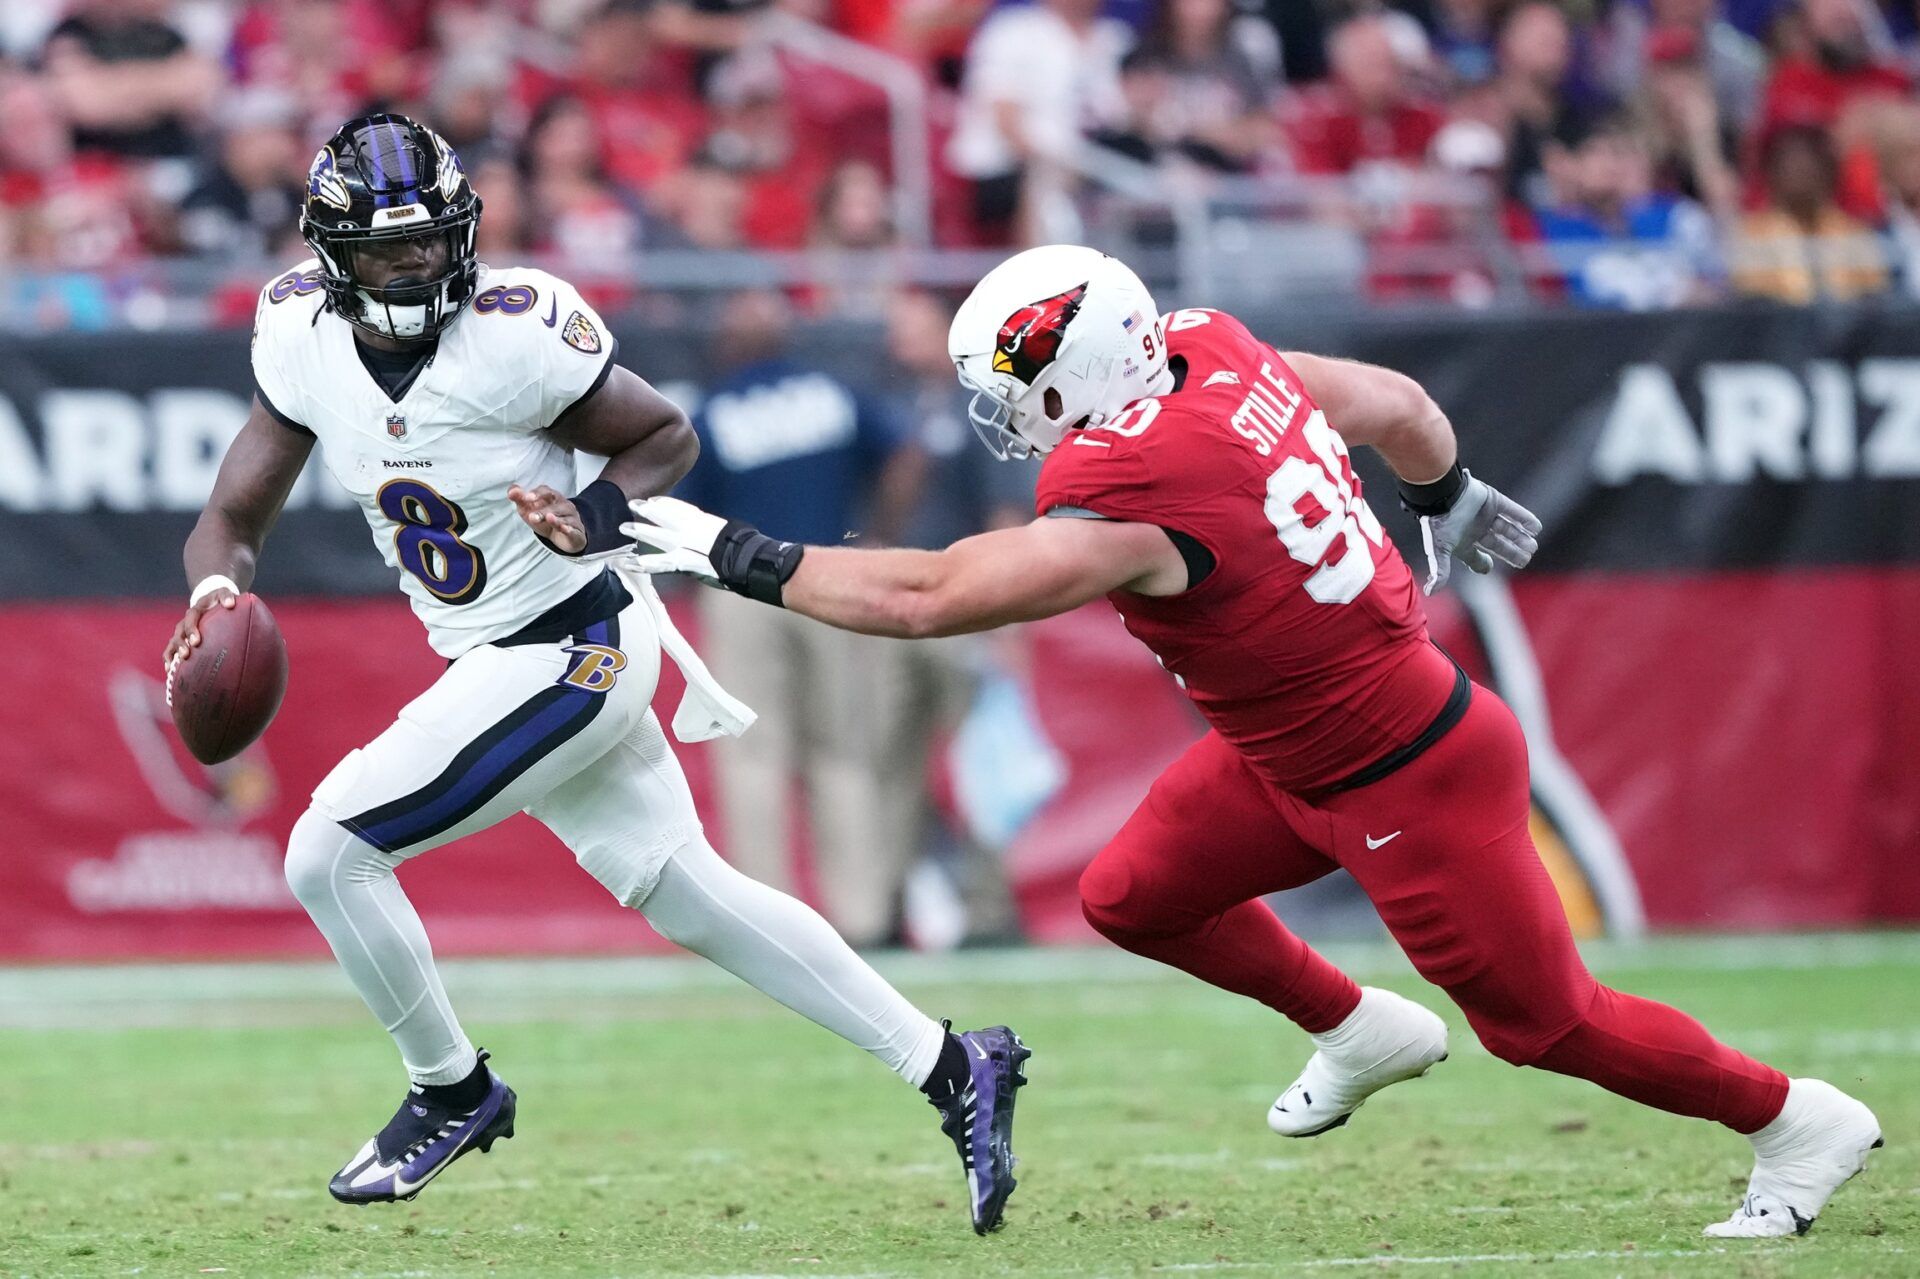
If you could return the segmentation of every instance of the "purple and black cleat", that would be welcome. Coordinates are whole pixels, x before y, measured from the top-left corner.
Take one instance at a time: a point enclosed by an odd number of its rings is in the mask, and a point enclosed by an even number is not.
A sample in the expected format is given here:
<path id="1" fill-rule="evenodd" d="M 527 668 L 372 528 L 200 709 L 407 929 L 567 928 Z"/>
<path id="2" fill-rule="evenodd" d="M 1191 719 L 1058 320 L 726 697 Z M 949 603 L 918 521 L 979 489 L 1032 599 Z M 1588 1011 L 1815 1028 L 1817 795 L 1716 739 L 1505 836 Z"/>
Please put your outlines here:
<path id="1" fill-rule="evenodd" d="M 416 1086 L 386 1126 L 330 1180 L 329 1191 L 340 1202 L 356 1205 L 412 1199 L 435 1177 L 472 1149 L 488 1152 L 495 1141 L 513 1137 L 516 1106 L 516 1094 L 490 1069 L 486 1072 L 490 1085 L 484 1100 L 470 1111 L 456 1111 L 428 1102 Z"/>
<path id="2" fill-rule="evenodd" d="M 1001 1227 L 1004 1205 L 1016 1187 L 1012 1138 L 1016 1090 L 1026 1084 L 1025 1063 L 1032 1054 L 1016 1033 L 1003 1025 L 958 1034 L 957 1038 L 967 1050 L 970 1079 L 968 1087 L 947 1101 L 933 1103 L 942 1116 L 942 1130 L 955 1144 L 967 1176 L 973 1227 L 982 1236 Z"/>

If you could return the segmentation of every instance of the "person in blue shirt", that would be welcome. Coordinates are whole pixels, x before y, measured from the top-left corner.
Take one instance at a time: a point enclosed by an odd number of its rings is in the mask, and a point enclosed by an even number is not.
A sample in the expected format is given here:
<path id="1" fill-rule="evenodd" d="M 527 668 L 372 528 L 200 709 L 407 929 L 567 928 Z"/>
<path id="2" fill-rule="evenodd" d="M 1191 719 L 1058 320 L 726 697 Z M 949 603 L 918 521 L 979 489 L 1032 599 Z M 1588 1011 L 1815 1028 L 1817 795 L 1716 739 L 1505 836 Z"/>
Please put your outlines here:
<path id="1" fill-rule="evenodd" d="M 1572 301 L 1591 306 L 1641 310 L 1671 307 L 1704 300 L 1716 294 L 1724 277 L 1712 218 L 1694 201 L 1653 190 L 1651 155 L 1630 114 L 1610 111 L 1564 119 L 1543 155 L 1550 197 L 1532 210 L 1543 244 Z"/>
<path id="2" fill-rule="evenodd" d="M 884 688 L 875 689 L 889 747 L 883 754 L 883 790 L 891 852 L 872 867 L 898 893 L 923 854 L 931 853 L 955 888 L 963 917 L 952 921 L 926 920 L 935 942 L 1002 944 L 1019 939 L 1020 925 L 999 852 L 985 845 L 963 821 L 950 830 L 939 824 L 925 784 L 930 761 L 973 711 L 1016 641 L 1011 637 L 955 636 L 903 645 Z M 970 394 L 955 382 L 947 340 L 953 310 L 930 292 L 903 289 L 887 307 L 887 359 L 874 383 L 910 433 L 897 470 L 902 483 L 895 495 L 904 517 L 893 540 L 903 546 L 936 550 L 984 531 L 1027 523 L 1032 518 L 1038 466 L 1034 461 L 1001 461 L 979 446 L 966 413 Z M 939 937 L 943 921 L 954 930 Z"/>
<path id="3" fill-rule="evenodd" d="M 869 497 L 905 441 L 903 429 L 879 402 L 789 351 L 789 305 L 777 291 L 755 290 L 734 295 L 723 305 L 717 337 L 719 374 L 693 418 L 703 445 L 701 458 L 682 488 L 685 499 L 704 505 L 711 501 L 751 522 L 777 516 L 823 544 L 871 530 Z"/>
<path id="4" fill-rule="evenodd" d="M 788 820 L 796 781 L 803 787 L 810 820 L 813 860 L 823 912 L 854 947 L 894 941 L 899 931 L 898 884 L 874 868 L 900 856 L 881 790 L 887 730 L 884 689 L 892 686 L 902 644 L 829 630 L 725 592 L 702 591 L 698 597 L 704 650 L 717 676 L 760 716 L 745 735 L 715 742 L 715 767 L 724 852 L 744 873 L 785 892 L 795 889 Z M 904 519 L 898 494 L 907 491 L 910 460 L 900 426 L 879 403 L 790 351 L 788 306 L 780 294 L 759 289 L 734 295 L 723 306 L 717 336 L 718 374 L 693 420 L 703 446 L 700 460 L 678 493 L 689 501 L 768 527 L 791 528 L 815 544 L 888 540 Z"/>

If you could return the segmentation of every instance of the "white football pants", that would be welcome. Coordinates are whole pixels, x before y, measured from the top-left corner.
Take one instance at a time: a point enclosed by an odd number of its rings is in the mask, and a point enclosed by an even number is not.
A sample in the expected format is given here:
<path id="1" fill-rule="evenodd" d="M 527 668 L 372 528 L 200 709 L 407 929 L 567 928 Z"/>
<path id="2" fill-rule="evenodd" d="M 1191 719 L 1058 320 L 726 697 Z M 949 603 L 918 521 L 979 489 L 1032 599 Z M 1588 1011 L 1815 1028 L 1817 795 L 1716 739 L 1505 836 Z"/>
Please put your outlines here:
<path id="1" fill-rule="evenodd" d="M 367 1004 L 391 1034 L 415 1083 L 459 1081 L 475 1067 L 476 1052 L 448 1004 L 422 923 L 393 874 L 401 862 L 525 810 L 553 831 L 621 904 L 639 909 L 662 936 L 711 960 L 780 1002 L 871 1053 L 916 1086 L 928 1077 L 943 1043 L 943 1029 L 892 989 L 811 908 L 732 869 L 707 844 L 682 771 L 650 706 L 661 655 L 648 611 L 636 605 L 559 643 L 477 648 L 462 656 L 376 740 L 347 756 L 314 792 L 312 805 L 293 827 L 286 864 L 287 880 Z"/>

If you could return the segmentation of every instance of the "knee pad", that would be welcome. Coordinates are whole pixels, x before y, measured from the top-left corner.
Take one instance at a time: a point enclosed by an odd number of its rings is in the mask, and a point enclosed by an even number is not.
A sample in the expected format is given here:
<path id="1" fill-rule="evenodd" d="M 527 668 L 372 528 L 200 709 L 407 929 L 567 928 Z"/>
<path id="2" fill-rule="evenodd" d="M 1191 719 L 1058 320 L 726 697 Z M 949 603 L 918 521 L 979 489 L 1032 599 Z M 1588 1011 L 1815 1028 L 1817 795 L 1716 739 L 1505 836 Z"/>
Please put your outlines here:
<path id="1" fill-rule="evenodd" d="M 1127 855 L 1110 846 L 1095 857 L 1083 872 L 1078 883 L 1084 917 L 1096 931 L 1110 938 L 1125 936 L 1148 936 L 1179 932 L 1185 925 L 1180 921 L 1161 918 L 1153 892 L 1144 890 Z"/>
<path id="2" fill-rule="evenodd" d="M 391 872 L 379 851 L 315 809 L 308 808 L 297 821 L 290 835 L 284 866 L 285 878 L 295 897 L 305 905 L 332 891 L 336 878 L 344 882 L 359 882 Z"/>
<path id="3" fill-rule="evenodd" d="M 347 834 L 341 827 L 309 808 L 297 819 L 289 838 L 284 865 L 286 882 L 296 898 L 304 904 L 313 900 L 326 889 L 339 848 L 340 839 Z"/>
<path id="4" fill-rule="evenodd" d="M 704 839 L 697 835 L 663 858 L 648 881 L 648 890 L 634 903 L 658 934 L 674 945 L 706 955 L 722 931 L 716 927 L 722 916 L 738 910 L 727 903 L 739 903 L 743 892 L 774 893 L 730 867 Z"/>
<path id="5" fill-rule="evenodd" d="M 1578 963 L 1533 963 L 1514 957 L 1503 935 L 1486 927 L 1462 923 L 1456 907 L 1437 893 L 1423 891 L 1374 901 L 1395 938 L 1423 978 L 1446 991 L 1462 1011 L 1477 1037 L 1492 1055 L 1513 1065 L 1532 1065 L 1579 1024 L 1593 1005 L 1595 982 Z"/>

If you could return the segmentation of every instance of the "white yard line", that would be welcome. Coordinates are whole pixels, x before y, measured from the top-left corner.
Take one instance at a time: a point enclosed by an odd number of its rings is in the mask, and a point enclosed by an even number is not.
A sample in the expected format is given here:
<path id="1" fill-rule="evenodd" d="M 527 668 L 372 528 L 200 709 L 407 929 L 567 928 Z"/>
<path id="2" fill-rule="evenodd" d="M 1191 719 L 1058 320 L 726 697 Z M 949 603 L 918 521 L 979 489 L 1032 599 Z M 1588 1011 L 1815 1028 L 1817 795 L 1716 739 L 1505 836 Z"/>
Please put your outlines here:
<path id="1" fill-rule="evenodd" d="M 329 961 L 0 968 L 0 1028 L 72 1028 L 324 1022 L 360 1010 L 341 972 Z M 441 966 L 455 998 L 483 996 L 509 1020 L 552 1020 L 604 1000 L 665 995 L 736 995 L 742 989 L 733 977 L 697 959 L 678 957 L 448 960 Z M 1637 942 L 1597 942 L 1583 948 L 1591 965 L 1605 975 L 1665 966 L 1706 970 L 1790 970 L 1920 964 L 1920 932 L 1818 936 L 1666 938 Z M 1092 993 L 1189 981 L 1178 973 L 1112 948 L 1091 946 L 935 955 L 884 954 L 876 964 L 889 978 L 909 988 L 950 985 L 1069 986 Z M 1389 944 L 1347 943 L 1323 947 L 1329 957 L 1362 980 L 1413 977 L 1406 959 Z M 1890 1038 L 1867 1049 L 1908 1056 L 1919 1039 Z"/>

